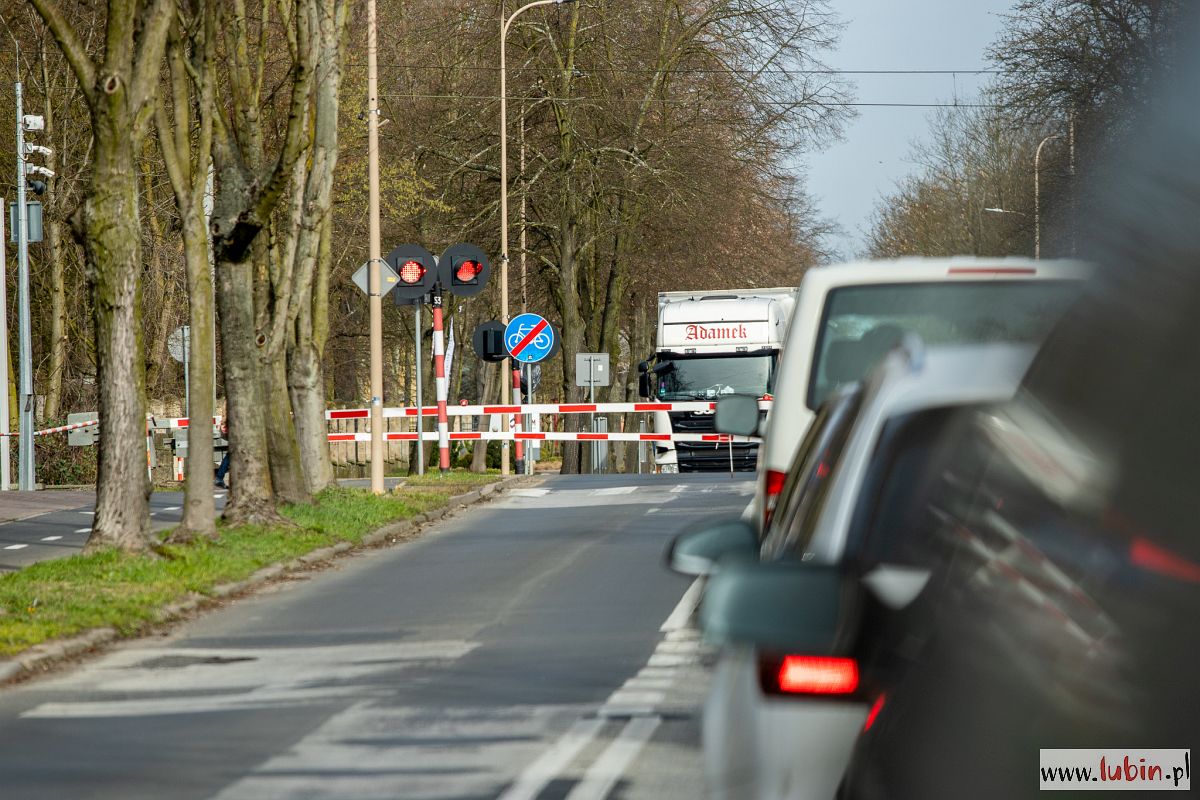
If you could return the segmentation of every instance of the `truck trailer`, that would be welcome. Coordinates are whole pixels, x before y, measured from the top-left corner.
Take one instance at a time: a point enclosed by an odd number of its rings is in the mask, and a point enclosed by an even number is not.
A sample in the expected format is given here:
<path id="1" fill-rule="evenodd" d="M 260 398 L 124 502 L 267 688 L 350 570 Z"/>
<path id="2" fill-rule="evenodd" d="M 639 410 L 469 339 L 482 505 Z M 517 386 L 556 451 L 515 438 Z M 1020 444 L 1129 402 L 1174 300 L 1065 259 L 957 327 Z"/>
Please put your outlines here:
<path id="1" fill-rule="evenodd" d="M 762 289 L 659 292 L 656 352 L 650 360 L 642 363 L 641 395 L 660 402 L 714 401 L 723 395 L 736 393 L 767 397 L 772 394 L 777 366 L 796 299 L 797 288 Z M 661 443 L 656 444 L 656 472 L 728 471 L 732 463 L 733 470 L 755 470 L 757 457 L 757 443 Z M 655 433 L 714 433 L 715 414 L 711 411 L 655 412 Z"/>

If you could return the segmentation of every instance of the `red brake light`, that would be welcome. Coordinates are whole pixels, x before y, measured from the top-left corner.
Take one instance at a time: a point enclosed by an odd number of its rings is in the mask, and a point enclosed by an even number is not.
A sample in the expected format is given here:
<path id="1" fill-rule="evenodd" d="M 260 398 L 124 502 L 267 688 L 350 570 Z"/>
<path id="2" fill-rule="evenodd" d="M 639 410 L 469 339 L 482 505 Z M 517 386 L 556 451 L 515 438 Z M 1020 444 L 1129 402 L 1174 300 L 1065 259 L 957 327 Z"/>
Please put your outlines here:
<path id="1" fill-rule="evenodd" d="M 456 279 L 461 282 L 466 283 L 474 281 L 478 275 L 482 272 L 483 268 L 480 262 L 473 260 L 465 260 L 457 267 L 455 275 Z"/>
<path id="2" fill-rule="evenodd" d="M 882 693 L 872 705 L 864 722 L 863 732 L 867 731 L 872 727 L 885 703 L 886 695 Z"/>
<path id="3" fill-rule="evenodd" d="M 765 530 L 769 523 L 786 478 L 786 473 L 775 470 L 767 470 L 765 477 L 765 487 L 763 503 L 763 529 Z"/>
<path id="4" fill-rule="evenodd" d="M 856 660 L 849 658 L 789 655 L 784 657 L 777 676 L 779 691 L 787 693 L 820 694 L 851 694 L 858 688 L 859 676 Z"/>
<path id="5" fill-rule="evenodd" d="M 1178 580 L 1195 583 L 1200 582 L 1200 566 L 1189 561 L 1181 556 L 1159 546 L 1144 538 L 1135 537 L 1130 544 L 1129 559 L 1132 564 L 1145 570 Z"/>
<path id="6" fill-rule="evenodd" d="M 399 270 L 399 274 L 400 280 L 407 284 L 412 285 L 419 283 L 427 272 L 425 268 L 420 262 L 413 260 L 408 260 L 402 264 Z"/>

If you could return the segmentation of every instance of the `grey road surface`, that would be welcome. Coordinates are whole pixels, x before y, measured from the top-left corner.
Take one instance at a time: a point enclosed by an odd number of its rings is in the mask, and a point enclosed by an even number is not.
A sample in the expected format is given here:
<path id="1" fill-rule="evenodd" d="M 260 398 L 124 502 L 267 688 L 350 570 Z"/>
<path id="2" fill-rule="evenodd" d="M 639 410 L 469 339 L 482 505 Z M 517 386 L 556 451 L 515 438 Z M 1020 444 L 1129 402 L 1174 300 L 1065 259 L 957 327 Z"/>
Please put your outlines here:
<path id="1" fill-rule="evenodd" d="M 0 797 L 10 800 L 53 798 L 271 800 L 275 798 L 581 800 L 702 797 L 697 720 L 706 677 L 699 641 L 688 620 L 699 588 L 663 569 L 660 556 L 671 535 L 688 522 L 741 512 L 753 484 L 725 476 L 550 477 L 435 526 L 419 541 L 345 560 L 310 579 L 290 582 L 201 618 L 168 636 L 132 642 L 69 672 L 0 692 Z"/>
<path id="2" fill-rule="evenodd" d="M 38 511 L 53 507 L 44 513 L 0 521 L 0 573 L 17 570 L 36 562 L 78 553 L 86 543 L 94 518 L 95 492 L 55 491 L 41 491 L 22 495 L 37 495 Z M 162 530 L 179 524 L 182 518 L 183 492 L 154 492 L 150 499 L 150 516 L 153 530 Z M 213 489 L 218 514 L 224 507 L 226 491 Z M 11 498 L 0 498 L 11 503 Z"/>

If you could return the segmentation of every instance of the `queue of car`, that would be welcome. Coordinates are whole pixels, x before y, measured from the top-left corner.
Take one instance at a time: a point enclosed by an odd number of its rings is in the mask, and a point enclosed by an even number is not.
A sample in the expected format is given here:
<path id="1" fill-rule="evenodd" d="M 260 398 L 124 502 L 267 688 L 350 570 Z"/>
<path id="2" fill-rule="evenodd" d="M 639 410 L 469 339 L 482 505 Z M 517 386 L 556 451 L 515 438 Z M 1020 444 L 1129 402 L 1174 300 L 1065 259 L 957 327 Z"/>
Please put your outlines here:
<path id="1" fill-rule="evenodd" d="M 1086 281 L 1090 268 L 1076 262 L 983 263 L 967 260 L 878 264 L 879 274 L 858 285 L 836 274 L 867 276 L 866 265 L 814 269 L 805 280 L 783 354 L 773 410 L 762 424 L 754 397 L 726 397 L 717 406 L 718 430 L 762 436 L 756 497 L 743 519 L 704 524 L 677 537 L 666 555 L 669 568 L 708 580 L 699 621 L 706 638 L 720 649 L 703 725 L 706 777 L 712 798 L 1021 797 L 1038 791 L 1038 753 L 1044 748 L 1089 748 L 1122 743 L 1185 747 L 1193 734 L 1200 550 L 1193 529 L 1200 443 L 1190 406 L 1200 394 L 1200 272 L 1158 260 L 1137 275 L 1111 268 Z M 1179 365 L 1163 387 L 1155 364 Z"/>

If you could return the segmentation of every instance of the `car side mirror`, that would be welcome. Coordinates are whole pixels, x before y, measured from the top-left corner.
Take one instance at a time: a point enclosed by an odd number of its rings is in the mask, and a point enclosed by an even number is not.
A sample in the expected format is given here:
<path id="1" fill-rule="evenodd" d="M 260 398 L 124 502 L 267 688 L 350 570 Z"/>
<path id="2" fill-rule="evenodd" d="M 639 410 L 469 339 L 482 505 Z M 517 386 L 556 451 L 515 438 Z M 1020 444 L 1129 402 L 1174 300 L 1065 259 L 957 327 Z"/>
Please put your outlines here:
<path id="1" fill-rule="evenodd" d="M 639 396 L 647 399 L 651 398 L 651 374 L 646 371 L 641 371 L 638 378 Z"/>
<path id="2" fill-rule="evenodd" d="M 716 430 L 721 433 L 745 436 L 753 436 L 759 431 L 760 423 L 760 415 L 757 398 L 750 395 L 735 395 L 722 396 L 716 403 L 715 426 Z"/>
<path id="3" fill-rule="evenodd" d="M 722 566 L 709 582 L 700 611 L 700 625 L 706 640 L 721 646 L 746 645 L 766 649 L 815 655 L 828 654 L 846 643 L 841 627 L 853 621 L 860 589 L 841 567 L 785 560 L 765 562 L 737 562 Z"/>
<path id="4" fill-rule="evenodd" d="M 692 576 L 710 575 L 716 572 L 718 563 L 724 560 L 755 560 L 760 546 L 754 529 L 740 518 L 733 518 L 680 534 L 669 544 L 665 557 L 668 568 L 677 573 Z"/>

